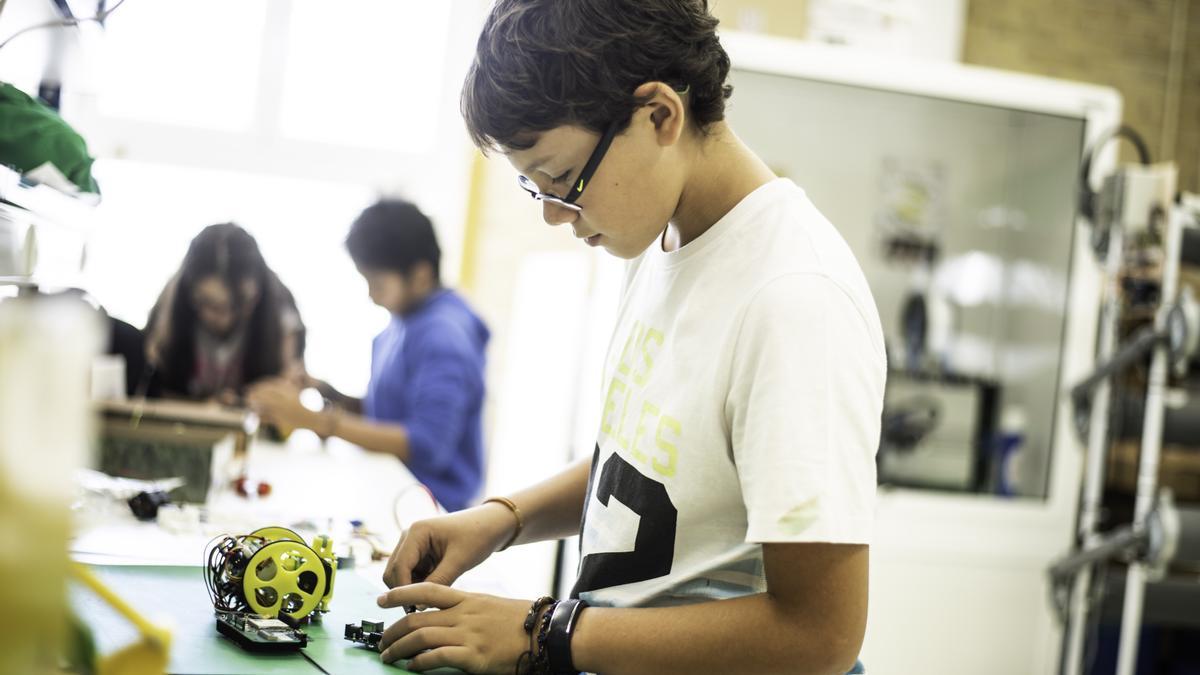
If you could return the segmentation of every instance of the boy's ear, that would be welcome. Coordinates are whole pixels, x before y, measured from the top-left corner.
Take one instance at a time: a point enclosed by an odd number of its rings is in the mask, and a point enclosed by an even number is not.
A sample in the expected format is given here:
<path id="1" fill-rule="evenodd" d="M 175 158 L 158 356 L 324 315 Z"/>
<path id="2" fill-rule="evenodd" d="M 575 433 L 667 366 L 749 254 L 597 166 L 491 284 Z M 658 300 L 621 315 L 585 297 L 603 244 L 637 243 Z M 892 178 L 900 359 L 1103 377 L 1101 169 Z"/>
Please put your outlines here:
<path id="1" fill-rule="evenodd" d="M 434 275 L 432 263 L 425 260 L 420 260 L 415 263 L 411 269 L 405 280 L 406 284 L 421 286 L 427 286 L 431 288 L 436 287 L 436 279 Z"/>
<path id="2" fill-rule="evenodd" d="M 653 124 L 656 136 L 660 146 L 674 145 L 682 135 L 686 124 L 686 107 L 679 93 L 670 86 L 662 82 L 648 82 L 639 86 L 634 93 L 635 97 L 648 100 L 643 110 L 648 110 L 649 121 Z"/>

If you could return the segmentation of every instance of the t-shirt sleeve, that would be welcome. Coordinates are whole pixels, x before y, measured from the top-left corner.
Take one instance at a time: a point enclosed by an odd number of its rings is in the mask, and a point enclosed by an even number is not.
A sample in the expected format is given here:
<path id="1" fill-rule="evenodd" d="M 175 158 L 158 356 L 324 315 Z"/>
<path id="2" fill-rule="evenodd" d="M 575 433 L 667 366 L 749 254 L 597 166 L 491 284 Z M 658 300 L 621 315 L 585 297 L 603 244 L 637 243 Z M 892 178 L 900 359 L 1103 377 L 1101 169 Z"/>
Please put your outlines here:
<path id="1" fill-rule="evenodd" d="M 467 338 L 453 330 L 441 331 L 435 338 L 425 340 L 414 363 L 414 369 L 403 394 L 407 399 L 407 417 L 402 421 L 408 434 L 410 449 L 409 467 L 431 471 L 442 471 L 450 464 L 462 459 L 456 455 L 457 444 L 463 433 L 473 400 L 477 399 L 483 383 Z"/>
<path id="2" fill-rule="evenodd" d="M 822 274 L 791 274 L 771 281 L 757 292 L 747 307 L 733 347 L 729 392 L 725 411 L 747 514 L 747 543 L 794 542 L 871 543 L 876 483 L 875 456 L 878 446 L 887 361 L 876 331 L 847 293 L 832 280 Z"/>

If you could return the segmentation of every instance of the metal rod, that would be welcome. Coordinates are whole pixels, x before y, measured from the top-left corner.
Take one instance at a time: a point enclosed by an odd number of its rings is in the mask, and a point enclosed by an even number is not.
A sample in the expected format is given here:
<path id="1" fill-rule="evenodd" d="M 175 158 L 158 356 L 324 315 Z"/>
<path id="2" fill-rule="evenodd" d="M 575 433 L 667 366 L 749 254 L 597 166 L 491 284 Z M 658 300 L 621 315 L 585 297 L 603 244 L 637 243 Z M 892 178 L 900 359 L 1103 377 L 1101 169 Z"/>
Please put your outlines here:
<path id="1" fill-rule="evenodd" d="M 1161 451 L 1164 402 L 1169 355 L 1167 345 L 1161 344 L 1155 349 L 1151 364 L 1146 397 L 1146 411 L 1139 465 L 1133 526 L 1136 532 L 1144 529 L 1155 502 L 1159 459 Z M 1143 564 L 1135 561 L 1128 567 L 1117 663 L 1117 675 L 1133 675 L 1140 634 L 1146 573 Z M 1183 224 L 1180 210 L 1172 207 L 1167 216 L 1162 266 L 1161 305 L 1155 319 L 1155 325 L 1160 331 L 1165 330 L 1171 306 L 1177 293 L 1179 268 L 1179 258 Z"/>
<path id="2" fill-rule="evenodd" d="M 1086 549 L 1096 544 L 1096 533 L 1104 476 L 1104 462 L 1107 446 L 1110 397 L 1110 384 L 1107 377 L 1099 382 L 1093 398 L 1088 440 L 1078 535 L 1081 546 Z M 1102 310 L 1097 362 L 1106 362 L 1115 351 L 1117 325 L 1120 309 L 1119 275 L 1123 253 L 1123 230 L 1115 226 L 1110 232 L 1105 268 L 1105 301 Z M 1091 585 L 1093 566 L 1089 564 L 1083 567 L 1075 578 L 1070 598 L 1067 644 L 1064 667 L 1064 675 L 1080 675 L 1083 662 L 1084 630 L 1087 623 L 1089 589 Z"/>
<path id="3" fill-rule="evenodd" d="M 1133 338 L 1128 342 L 1109 359 L 1100 362 L 1095 372 L 1072 389 L 1072 395 L 1077 398 L 1087 395 L 1089 391 L 1108 379 L 1113 375 L 1120 373 L 1152 351 L 1155 346 L 1166 339 L 1165 330 L 1160 330 L 1155 327 L 1145 327 L 1137 332 Z"/>
<path id="4" fill-rule="evenodd" d="M 1051 567 L 1050 574 L 1055 577 L 1061 578 L 1071 575 L 1077 571 L 1098 562 L 1106 561 L 1115 557 L 1119 554 L 1128 553 L 1132 556 L 1136 556 L 1143 545 L 1146 538 L 1144 534 L 1137 532 L 1131 527 L 1125 527 L 1100 540 L 1094 547 L 1084 549 L 1063 559 Z"/>

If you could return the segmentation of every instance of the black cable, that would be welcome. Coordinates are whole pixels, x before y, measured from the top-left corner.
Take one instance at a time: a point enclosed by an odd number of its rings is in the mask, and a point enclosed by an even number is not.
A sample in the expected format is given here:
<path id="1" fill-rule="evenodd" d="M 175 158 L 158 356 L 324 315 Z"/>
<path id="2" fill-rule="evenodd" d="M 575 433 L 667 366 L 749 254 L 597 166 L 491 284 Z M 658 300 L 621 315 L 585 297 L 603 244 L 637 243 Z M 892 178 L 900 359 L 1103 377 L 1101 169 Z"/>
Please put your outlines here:
<path id="1" fill-rule="evenodd" d="M 95 15 L 90 17 L 68 18 L 59 19 L 29 26 L 19 30 L 0 42 L 0 49 L 4 48 L 7 44 L 19 36 L 31 31 L 44 28 L 77 26 L 87 22 L 96 22 L 104 25 L 105 20 L 119 7 L 124 4 L 125 0 L 118 0 L 112 7 L 101 10 Z"/>
<path id="2" fill-rule="evenodd" d="M 1091 187 L 1090 175 L 1094 156 L 1109 142 L 1115 139 L 1124 138 L 1133 144 L 1138 153 L 1140 162 L 1144 165 L 1150 165 L 1151 157 L 1147 144 L 1138 132 L 1126 125 L 1121 125 L 1116 128 L 1101 134 L 1085 153 L 1080 170 L 1079 197 L 1079 211 L 1090 222 L 1095 222 L 1097 194 Z"/>
<path id="3" fill-rule="evenodd" d="M 257 549 L 250 550 L 254 543 L 264 543 L 264 538 L 255 536 L 242 536 L 236 537 L 225 535 L 213 540 L 206 548 L 206 564 L 203 569 L 207 589 L 214 609 L 220 612 L 245 613 L 249 611 L 250 607 L 242 589 L 242 584 L 248 563 Z M 235 565 L 241 565 L 241 569 L 235 569 Z"/>

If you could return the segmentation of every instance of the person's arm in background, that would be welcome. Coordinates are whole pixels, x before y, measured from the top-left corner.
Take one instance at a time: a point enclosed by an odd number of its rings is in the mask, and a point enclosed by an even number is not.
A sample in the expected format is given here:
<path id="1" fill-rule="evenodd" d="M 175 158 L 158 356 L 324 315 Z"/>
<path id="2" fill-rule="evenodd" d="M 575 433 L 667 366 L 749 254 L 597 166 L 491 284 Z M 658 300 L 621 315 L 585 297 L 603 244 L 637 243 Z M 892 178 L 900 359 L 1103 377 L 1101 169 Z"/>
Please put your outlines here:
<path id="1" fill-rule="evenodd" d="M 436 472 L 449 463 L 460 460 L 454 446 L 465 425 L 471 394 L 482 387 L 482 374 L 474 372 L 466 346 L 448 339 L 428 342 L 413 361 L 414 370 L 403 392 L 407 417 L 403 422 L 374 419 L 337 409 L 319 412 L 310 410 L 300 403 L 298 386 L 281 378 L 257 385 L 250 390 L 247 400 L 266 421 L 296 428 L 307 428 L 325 437 L 336 436 L 370 451 L 394 455 L 407 465 Z"/>
<path id="2" fill-rule="evenodd" d="M 266 422 L 286 427 L 309 429 L 323 437 L 336 436 L 370 451 L 391 454 L 407 464 L 410 458 L 410 445 L 408 432 L 403 425 L 372 420 L 351 411 L 339 404 L 329 410 L 315 411 L 304 406 L 300 400 L 300 388 L 287 378 L 277 378 L 253 385 L 246 396 L 247 402 Z M 358 402 L 357 408 L 361 409 L 361 402 L 357 399 L 351 399 Z"/>
<path id="3" fill-rule="evenodd" d="M 357 415 L 362 415 L 364 411 L 363 399 L 342 393 L 327 382 L 307 375 L 304 386 L 316 389 L 324 399 L 345 411 Z"/>

